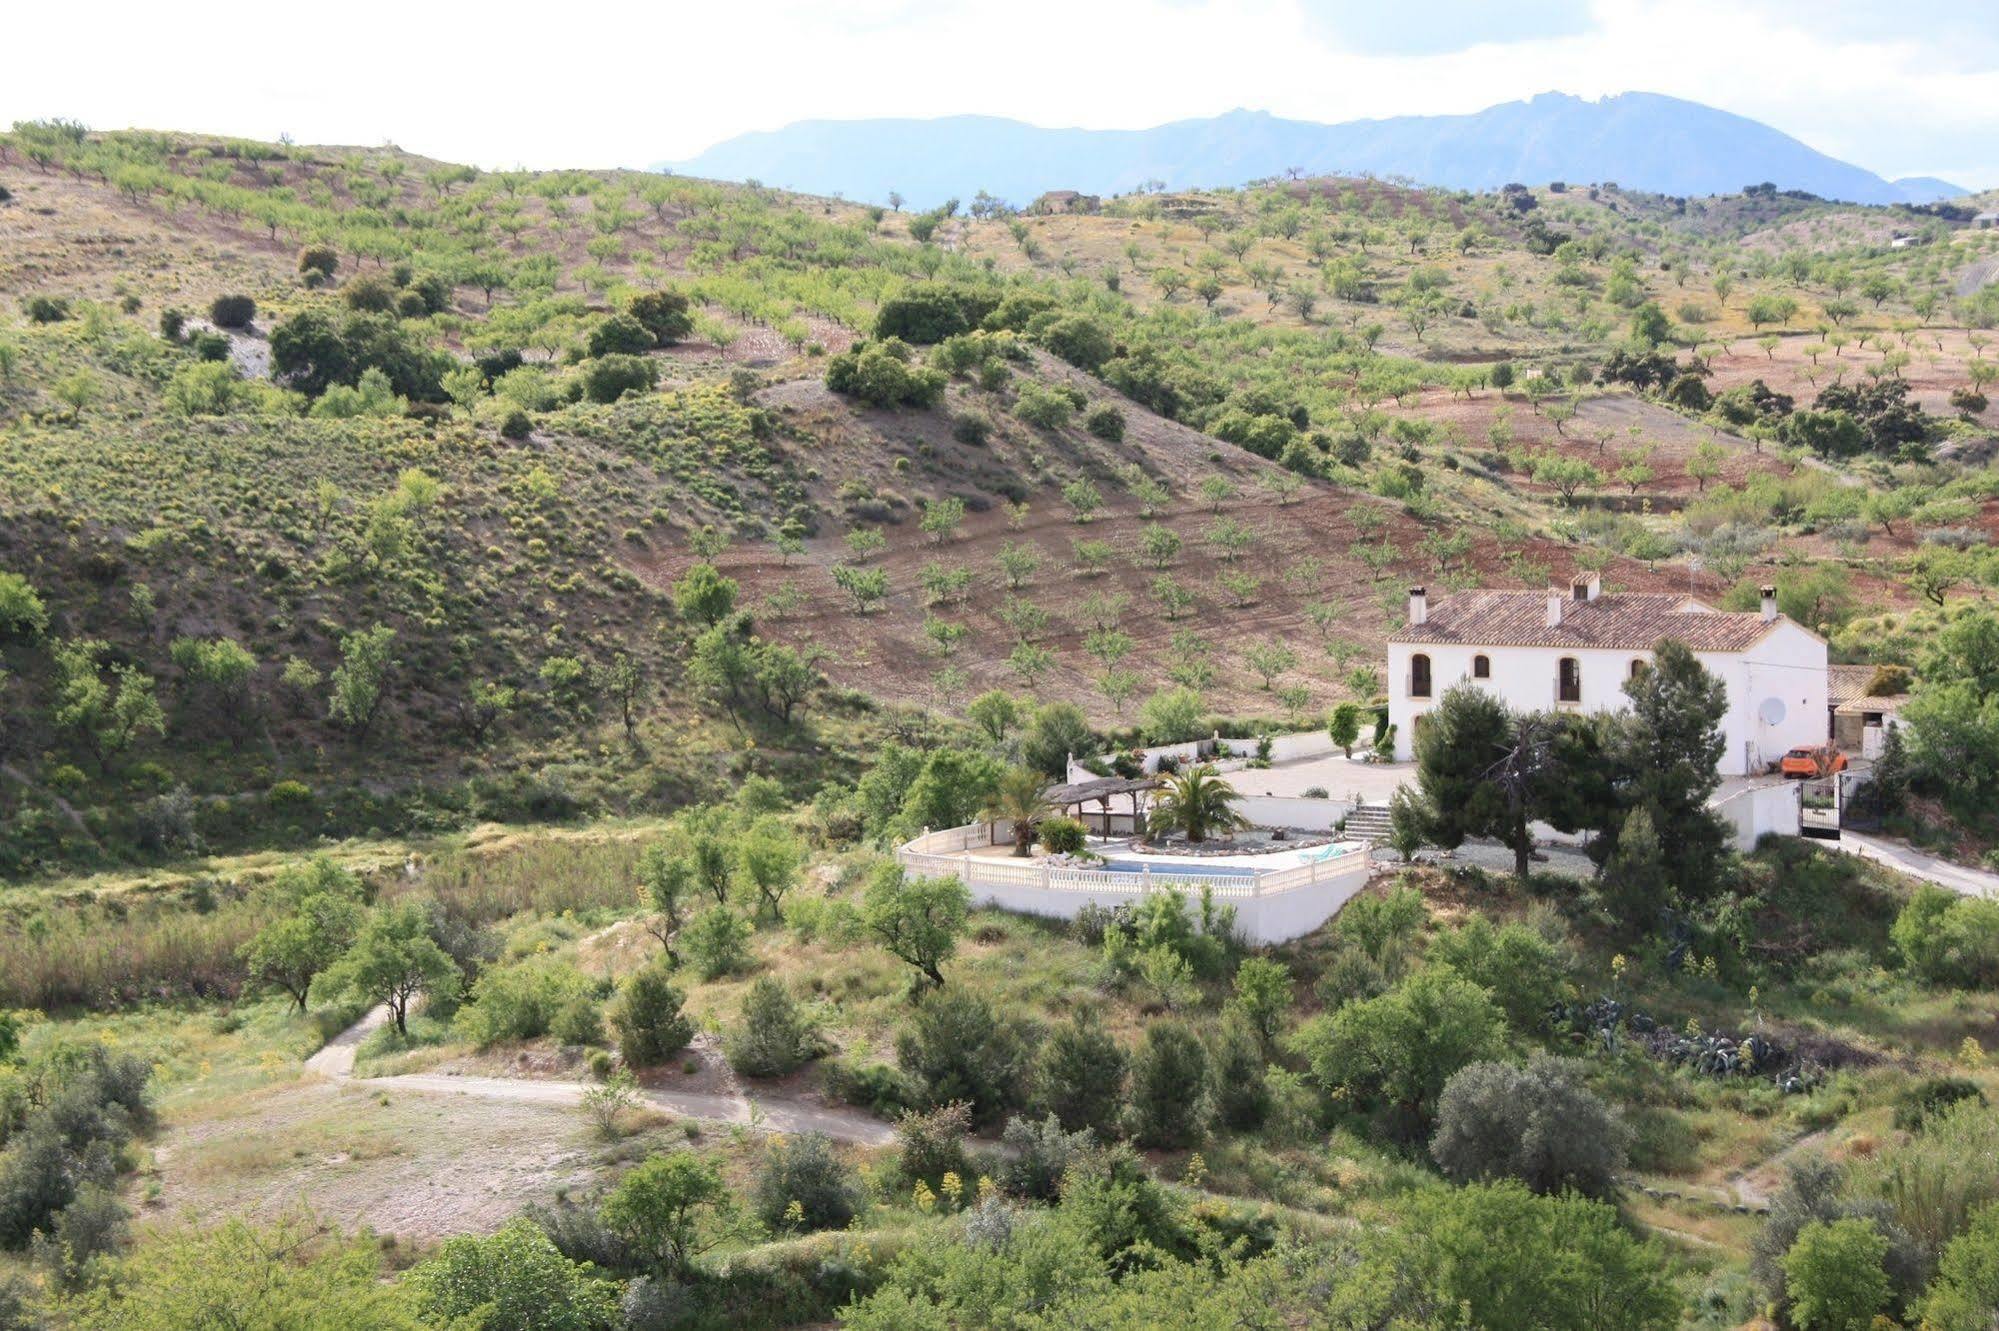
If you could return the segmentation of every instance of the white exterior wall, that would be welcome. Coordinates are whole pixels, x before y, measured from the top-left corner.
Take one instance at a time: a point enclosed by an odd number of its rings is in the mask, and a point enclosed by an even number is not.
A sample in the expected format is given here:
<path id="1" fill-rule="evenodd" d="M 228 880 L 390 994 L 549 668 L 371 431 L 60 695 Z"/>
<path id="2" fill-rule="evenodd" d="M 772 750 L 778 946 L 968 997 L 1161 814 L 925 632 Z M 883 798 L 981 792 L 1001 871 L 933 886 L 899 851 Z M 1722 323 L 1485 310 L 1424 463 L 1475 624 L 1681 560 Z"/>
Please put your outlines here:
<path id="1" fill-rule="evenodd" d="M 1391 641 L 1388 645 L 1389 710 L 1398 761 L 1412 760 L 1415 719 L 1435 707 L 1446 690 L 1464 681 L 1494 693 L 1515 711 L 1563 710 L 1585 713 L 1621 709 L 1629 703 L 1623 691 L 1633 660 L 1651 661 L 1652 652 L 1586 648 L 1473 646 L 1449 644 L 1413 644 Z M 1826 645 L 1821 639 L 1785 619 L 1744 652 L 1696 653 L 1698 660 L 1724 683 L 1729 704 L 1721 728 L 1727 744 L 1718 769 L 1724 776 L 1761 772 L 1790 748 L 1822 743 L 1827 704 Z M 1559 661 L 1574 656 L 1580 666 L 1581 702 L 1557 702 Z M 1413 699 L 1408 692 L 1411 657 L 1427 653 L 1431 663 L 1431 696 Z M 1783 701 L 1785 716 L 1775 725 L 1764 722 L 1759 710 L 1768 697 Z M 1491 661 L 1491 678 L 1472 678 L 1473 657 L 1483 654 Z"/>

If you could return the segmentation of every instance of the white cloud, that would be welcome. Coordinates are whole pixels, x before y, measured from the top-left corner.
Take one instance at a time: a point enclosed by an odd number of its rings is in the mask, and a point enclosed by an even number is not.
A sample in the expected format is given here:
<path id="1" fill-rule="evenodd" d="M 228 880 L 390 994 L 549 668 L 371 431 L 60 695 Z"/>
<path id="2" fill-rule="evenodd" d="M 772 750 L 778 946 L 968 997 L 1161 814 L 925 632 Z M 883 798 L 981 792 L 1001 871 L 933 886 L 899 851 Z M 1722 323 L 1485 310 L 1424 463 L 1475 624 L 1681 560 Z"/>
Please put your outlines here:
<path id="1" fill-rule="evenodd" d="M 1134 127 L 1246 106 L 1315 119 L 1466 111 L 1552 89 L 1592 96 L 1637 88 L 1691 98 L 1762 119 L 1822 149 L 1889 175 L 1930 172 L 1975 185 L 1999 183 L 1999 70 L 1965 53 L 1990 36 L 1991 23 L 1898 24 L 1888 36 L 1774 0 L 1592 0 L 1588 30 L 1448 50 L 1400 57 L 1344 50 L 1322 0 L 1017 0 L 1003 7 L 966 0 L 863 0 L 837 5 L 788 0 L 638 6 L 583 0 L 551 7 L 503 0 L 473 8 L 364 0 L 336 9 L 218 0 L 194 12 L 127 0 L 102 0 L 80 29 L 76 12 L 32 6 L 9 16 L 9 46 L 38 56 L 14 64 L 0 90 L 0 119 L 71 114 L 99 127 L 190 128 L 314 142 L 395 142 L 432 155 L 493 165 L 628 165 L 690 155 L 724 136 L 801 119 L 981 112 L 1052 124 Z M 1852 14 L 1854 0 L 1833 0 L 1832 17 Z"/>

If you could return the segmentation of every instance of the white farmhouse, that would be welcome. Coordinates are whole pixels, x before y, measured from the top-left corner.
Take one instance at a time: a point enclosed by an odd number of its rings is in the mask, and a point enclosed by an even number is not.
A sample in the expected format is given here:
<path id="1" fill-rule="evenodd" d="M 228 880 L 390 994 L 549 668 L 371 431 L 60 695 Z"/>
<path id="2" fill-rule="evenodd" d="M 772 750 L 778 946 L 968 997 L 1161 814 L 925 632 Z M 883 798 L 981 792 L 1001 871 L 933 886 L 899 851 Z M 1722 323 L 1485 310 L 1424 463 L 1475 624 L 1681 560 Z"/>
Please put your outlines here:
<path id="1" fill-rule="evenodd" d="M 1474 591 L 1444 596 L 1431 603 L 1423 588 L 1410 589 L 1407 627 L 1388 638 L 1389 719 L 1395 728 L 1395 757 L 1410 761 L 1415 733 L 1446 690 L 1462 681 L 1488 689 L 1517 711 L 1605 711 L 1625 707 L 1624 681 L 1650 665 L 1654 645 L 1666 637 L 1682 642 L 1725 684 L 1728 709 L 1721 726 L 1728 745 L 1718 768 L 1724 776 L 1762 773 L 1792 747 L 1824 744 L 1827 730 L 1827 642 L 1778 612 L 1773 588 L 1764 588 L 1761 611 L 1723 613 L 1689 596 L 1627 593 L 1602 594 L 1595 574 L 1577 578 L 1568 591 Z"/>

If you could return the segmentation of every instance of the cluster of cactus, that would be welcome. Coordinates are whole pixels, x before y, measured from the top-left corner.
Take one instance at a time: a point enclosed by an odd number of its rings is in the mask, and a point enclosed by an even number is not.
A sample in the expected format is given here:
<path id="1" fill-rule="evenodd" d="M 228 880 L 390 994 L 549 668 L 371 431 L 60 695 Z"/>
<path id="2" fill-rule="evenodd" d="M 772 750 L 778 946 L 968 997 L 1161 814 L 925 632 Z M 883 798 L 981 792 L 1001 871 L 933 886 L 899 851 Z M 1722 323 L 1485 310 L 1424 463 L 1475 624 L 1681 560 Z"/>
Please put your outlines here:
<path id="1" fill-rule="evenodd" d="M 1678 1034 L 1664 1030 L 1655 1030 L 1644 1041 L 1647 1051 L 1659 1060 L 1685 1066 L 1702 1075 L 1718 1078 L 1753 1075 L 1774 1067 L 1782 1060 L 1782 1051 L 1762 1035 L 1751 1035 L 1739 1041 L 1724 1034 Z"/>
<path id="2" fill-rule="evenodd" d="M 1796 1059 L 1761 1033 L 1739 1039 L 1723 1034 L 1704 1034 L 1695 1027 L 1683 1033 L 1662 1026 L 1652 1016 L 1617 999 L 1601 996 L 1589 1002 L 1558 1002 L 1549 1009 L 1550 1026 L 1579 1043 L 1593 1043 L 1607 1053 L 1616 1053 L 1626 1035 L 1633 1036 L 1649 1056 L 1715 1079 L 1769 1075 L 1773 1084 L 1787 1094 L 1808 1091 L 1821 1076 L 1811 1059 Z"/>

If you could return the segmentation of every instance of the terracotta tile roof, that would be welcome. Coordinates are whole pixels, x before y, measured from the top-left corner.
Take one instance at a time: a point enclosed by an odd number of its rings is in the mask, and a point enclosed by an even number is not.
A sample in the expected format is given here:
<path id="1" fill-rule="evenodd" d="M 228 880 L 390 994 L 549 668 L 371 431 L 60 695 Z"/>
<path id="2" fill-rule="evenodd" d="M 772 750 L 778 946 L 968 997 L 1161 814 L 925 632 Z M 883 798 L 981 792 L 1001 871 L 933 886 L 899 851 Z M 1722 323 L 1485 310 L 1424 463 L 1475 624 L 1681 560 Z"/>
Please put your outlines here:
<path id="1" fill-rule="evenodd" d="M 1687 596 L 1649 593 L 1606 593 L 1588 601 L 1562 597 L 1562 622 L 1554 627 L 1546 624 L 1547 593 L 1528 591 L 1473 591 L 1438 597 L 1430 603 L 1425 622 L 1388 635 L 1391 642 L 1409 643 L 1594 648 L 1649 650 L 1662 638 L 1673 638 L 1698 651 L 1740 651 L 1754 644 L 1773 628 L 1759 612 L 1719 612 Z"/>
<path id="2" fill-rule="evenodd" d="M 1848 665 L 1832 664 L 1827 668 L 1828 699 L 1829 705 L 1835 706 L 1848 701 L 1866 696 L 1868 686 L 1876 670 L 1875 665 Z"/>

